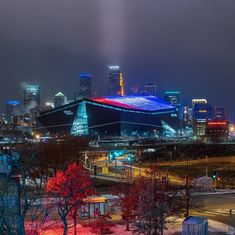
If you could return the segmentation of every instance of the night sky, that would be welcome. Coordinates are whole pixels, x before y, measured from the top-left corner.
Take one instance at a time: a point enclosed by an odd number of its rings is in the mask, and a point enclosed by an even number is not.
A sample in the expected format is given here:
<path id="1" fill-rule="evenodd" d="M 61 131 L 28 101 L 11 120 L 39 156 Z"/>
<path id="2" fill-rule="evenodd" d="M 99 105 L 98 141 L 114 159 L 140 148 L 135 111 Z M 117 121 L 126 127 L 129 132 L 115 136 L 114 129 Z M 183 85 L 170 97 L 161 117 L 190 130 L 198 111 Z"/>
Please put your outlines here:
<path id="1" fill-rule="evenodd" d="M 1 82 L 0 91 L 1 111 L 4 111 L 4 100 L 21 98 L 21 84 L 25 81 L 37 82 L 41 85 L 43 101 L 52 97 L 57 92 L 62 90 L 70 99 L 78 88 L 77 76 L 81 72 L 90 72 L 93 76 L 93 89 L 99 95 L 105 94 L 108 74 L 106 64 L 119 64 L 123 72 L 126 84 L 129 89 L 131 85 L 140 87 L 147 82 L 155 82 L 158 87 L 158 92 L 160 96 L 165 89 L 179 89 L 182 93 L 182 100 L 189 103 L 192 98 L 207 98 L 211 104 L 227 106 L 231 117 L 235 116 L 234 94 L 235 78 L 235 0 L 229 0 L 128 0 L 0 0 L 0 74 Z"/>

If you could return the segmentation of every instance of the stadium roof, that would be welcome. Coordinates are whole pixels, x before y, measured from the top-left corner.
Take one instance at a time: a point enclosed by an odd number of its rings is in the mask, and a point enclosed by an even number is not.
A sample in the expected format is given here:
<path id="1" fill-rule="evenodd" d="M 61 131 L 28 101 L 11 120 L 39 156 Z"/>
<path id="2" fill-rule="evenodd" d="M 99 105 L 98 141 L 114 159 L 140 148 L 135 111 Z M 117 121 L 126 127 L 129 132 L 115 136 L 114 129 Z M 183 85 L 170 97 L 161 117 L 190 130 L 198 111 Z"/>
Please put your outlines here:
<path id="1" fill-rule="evenodd" d="M 157 97 L 153 96 L 140 96 L 128 95 L 126 96 L 108 96 L 104 97 L 86 98 L 80 99 L 68 104 L 48 110 L 40 113 L 40 115 L 46 115 L 52 112 L 56 112 L 57 110 L 70 108 L 71 107 L 76 106 L 83 101 L 106 106 L 111 108 L 126 109 L 130 111 L 148 112 L 175 111 L 175 107 L 171 105 L 167 102 Z"/>
<path id="2" fill-rule="evenodd" d="M 167 102 L 160 99 L 160 98 L 153 96 L 106 96 L 108 97 L 89 98 L 89 100 L 107 105 L 115 106 L 117 107 L 129 109 L 144 111 L 156 111 L 170 109 L 174 109 L 174 107 Z"/>

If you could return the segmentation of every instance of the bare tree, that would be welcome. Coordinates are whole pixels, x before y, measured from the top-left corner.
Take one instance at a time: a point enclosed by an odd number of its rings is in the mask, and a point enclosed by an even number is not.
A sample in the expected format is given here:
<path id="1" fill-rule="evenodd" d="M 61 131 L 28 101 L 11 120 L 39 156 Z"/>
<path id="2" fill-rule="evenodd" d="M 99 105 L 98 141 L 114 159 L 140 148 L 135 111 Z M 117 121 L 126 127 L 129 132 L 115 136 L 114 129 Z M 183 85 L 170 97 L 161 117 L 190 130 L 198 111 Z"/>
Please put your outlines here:
<path id="1" fill-rule="evenodd" d="M 8 185 L 11 184 L 9 180 L 5 179 L 7 180 L 1 180 L 0 185 L 0 234 L 7 235 L 14 235 L 18 234 L 17 217 L 18 219 L 18 209 L 16 204 L 17 202 L 17 194 L 15 191 L 15 185 Z"/>
<path id="2" fill-rule="evenodd" d="M 66 137 L 58 141 L 56 140 L 52 140 L 48 142 L 39 144 L 39 150 L 37 165 L 38 165 L 39 175 L 43 176 L 45 183 L 48 178 L 54 176 L 58 170 L 65 170 L 70 163 L 76 162 L 77 164 L 81 164 L 83 160 L 83 153 L 87 150 L 89 146 L 89 142 L 87 138 L 77 137 L 73 137 L 69 136 L 71 137 Z"/>
<path id="3" fill-rule="evenodd" d="M 114 206 L 118 206 L 121 210 L 122 215 L 122 219 L 126 222 L 126 230 L 129 231 L 130 229 L 130 222 L 131 224 L 134 220 L 136 216 L 136 210 L 138 203 L 138 193 L 139 189 L 132 184 L 127 185 L 125 184 L 117 187 L 113 189 L 113 193 L 118 196 L 118 199 Z"/>
<path id="4" fill-rule="evenodd" d="M 136 185 L 139 189 L 139 201 L 137 211 L 136 227 L 134 231 L 136 235 L 137 234 L 141 234 L 152 235 L 152 234 L 159 235 L 163 235 L 164 230 L 169 219 L 169 217 L 178 215 L 181 213 L 184 206 L 182 202 L 182 197 L 180 193 L 173 187 L 169 184 L 167 176 L 163 174 L 157 169 L 153 168 L 146 172 L 146 176 L 141 178 L 137 181 Z"/>
<path id="5" fill-rule="evenodd" d="M 25 221 L 27 213 L 32 206 L 34 201 L 43 196 L 43 192 L 42 187 L 36 187 L 35 189 L 35 186 L 32 180 L 32 175 L 35 169 L 35 165 L 37 154 L 37 150 L 36 146 L 32 145 L 22 145 L 17 149 L 19 157 L 15 166 L 16 166 L 16 170 L 20 177 L 19 189 L 20 195 L 20 202 L 19 223 L 19 234 L 21 235 L 25 235 Z"/>

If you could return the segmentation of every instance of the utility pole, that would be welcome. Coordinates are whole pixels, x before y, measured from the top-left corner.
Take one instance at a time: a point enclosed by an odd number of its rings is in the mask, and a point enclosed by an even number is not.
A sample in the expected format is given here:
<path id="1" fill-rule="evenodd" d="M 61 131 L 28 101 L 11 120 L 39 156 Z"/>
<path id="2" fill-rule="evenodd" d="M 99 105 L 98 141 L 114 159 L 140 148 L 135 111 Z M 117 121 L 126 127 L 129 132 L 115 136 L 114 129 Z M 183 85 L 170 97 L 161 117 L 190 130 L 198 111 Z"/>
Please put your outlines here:
<path id="1" fill-rule="evenodd" d="M 117 180 L 117 169 L 118 171 L 117 166 L 117 160 L 115 158 L 115 177 Z"/>
<path id="2" fill-rule="evenodd" d="M 139 173 L 141 178 L 142 175 L 142 171 L 141 166 L 142 168 L 141 163 L 143 162 L 139 161 L 139 169 L 140 173 Z"/>
<path id="3" fill-rule="evenodd" d="M 130 167 L 131 165 L 131 176 L 130 174 L 131 180 L 131 184 L 133 180 L 133 173 L 132 162 L 132 158 L 130 162 L 131 163 Z"/>
<path id="4" fill-rule="evenodd" d="M 228 233 L 226 234 L 234 234 L 233 228 L 232 225 L 232 209 L 229 209 L 228 222 Z"/>
<path id="5" fill-rule="evenodd" d="M 189 184 L 189 163 L 188 154 L 187 156 L 187 160 L 186 175 L 185 189 L 186 199 L 186 212 L 185 217 L 188 217 L 189 216 L 190 200 Z"/>

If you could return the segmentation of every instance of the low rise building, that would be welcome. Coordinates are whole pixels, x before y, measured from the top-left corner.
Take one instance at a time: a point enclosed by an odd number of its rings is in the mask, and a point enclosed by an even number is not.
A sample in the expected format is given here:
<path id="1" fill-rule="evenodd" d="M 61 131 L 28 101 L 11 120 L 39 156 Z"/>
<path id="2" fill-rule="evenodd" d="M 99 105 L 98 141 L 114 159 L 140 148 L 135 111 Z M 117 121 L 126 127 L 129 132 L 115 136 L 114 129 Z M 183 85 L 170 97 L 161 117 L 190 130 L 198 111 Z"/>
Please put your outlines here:
<path id="1" fill-rule="evenodd" d="M 228 140 L 229 134 L 229 122 L 225 120 L 212 120 L 207 122 L 206 131 L 207 140 L 209 141 L 216 142 L 223 142 Z"/>

